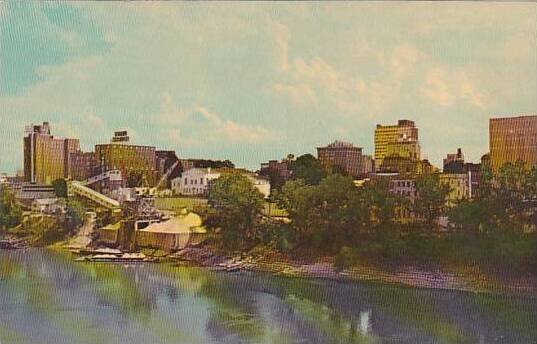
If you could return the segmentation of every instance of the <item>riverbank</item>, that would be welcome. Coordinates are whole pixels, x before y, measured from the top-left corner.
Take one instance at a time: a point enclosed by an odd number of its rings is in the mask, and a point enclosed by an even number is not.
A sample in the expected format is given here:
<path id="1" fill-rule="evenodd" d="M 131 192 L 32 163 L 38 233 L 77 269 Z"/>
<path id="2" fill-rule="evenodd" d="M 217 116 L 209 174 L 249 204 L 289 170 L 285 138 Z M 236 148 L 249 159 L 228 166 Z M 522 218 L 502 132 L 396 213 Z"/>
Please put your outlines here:
<path id="1" fill-rule="evenodd" d="M 322 257 L 314 259 L 293 259 L 278 252 L 267 249 L 255 249 L 249 252 L 237 252 L 231 253 L 206 245 L 201 245 L 194 247 L 187 247 L 181 250 L 171 253 L 156 249 L 141 249 L 145 262 L 192 266 L 199 266 L 214 270 L 234 272 L 242 270 L 268 273 L 288 277 L 327 279 L 339 281 L 358 282 L 365 281 L 375 283 L 397 285 L 414 288 L 421 288 L 483 293 L 514 294 L 528 296 L 537 296 L 537 274 L 523 273 L 512 274 L 505 271 L 487 272 L 476 266 L 448 266 L 441 268 L 427 268 L 403 264 L 387 266 L 365 262 L 355 264 L 350 268 L 339 271 L 335 268 L 334 257 Z M 71 249 L 72 240 L 55 243 L 47 247 L 57 250 L 70 250 L 77 261 L 91 262 L 91 250 L 85 252 L 85 258 L 80 259 L 80 251 Z M 0 247 L 6 249 L 21 249 L 33 247 L 28 241 L 18 239 L 15 245 Z M 109 259 L 104 261 L 115 262 L 129 262 L 123 258 L 125 253 L 118 250 L 117 259 Z M 8 242 L 5 237 L 3 243 L 14 242 L 12 237 Z M 135 260 L 142 260 L 137 256 Z"/>
<path id="2" fill-rule="evenodd" d="M 365 263 L 355 264 L 351 268 L 338 272 L 334 265 L 334 257 L 324 257 L 313 260 L 301 260 L 291 259 L 277 252 L 265 251 L 257 253 L 244 253 L 233 256 L 225 255 L 208 247 L 186 248 L 176 253 L 171 257 L 187 263 L 195 264 L 218 270 L 225 270 L 226 266 L 231 266 L 236 269 L 265 272 L 289 277 L 318 278 L 346 281 L 366 281 L 380 283 L 400 285 L 410 287 L 484 293 L 491 293 L 514 294 L 533 296 L 537 296 L 537 275 L 529 274 L 523 274 L 513 275 L 499 270 L 494 274 L 487 272 L 475 266 L 451 267 L 428 269 L 411 265 L 381 266 Z"/>

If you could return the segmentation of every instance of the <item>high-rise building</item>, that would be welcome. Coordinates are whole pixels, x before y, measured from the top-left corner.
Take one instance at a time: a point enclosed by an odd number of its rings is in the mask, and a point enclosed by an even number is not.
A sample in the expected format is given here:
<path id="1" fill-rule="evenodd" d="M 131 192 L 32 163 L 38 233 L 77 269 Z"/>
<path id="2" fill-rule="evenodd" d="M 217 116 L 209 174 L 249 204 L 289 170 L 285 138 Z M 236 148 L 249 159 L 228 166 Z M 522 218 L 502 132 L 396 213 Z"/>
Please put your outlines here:
<path id="1" fill-rule="evenodd" d="M 70 178 L 74 180 L 84 180 L 89 178 L 99 173 L 96 155 L 94 152 L 86 152 L 78 151 L 70 154 L 69 171 Z"/>
<path id="2" fill-rule="evenodd" d="M 71 139 L 57 138 L 51 135 L 49 123 L 44 121 L 42 125 L 30 125 L 26 127 L 24 141 L 24 178 L 27 182 L 43 184 L 50 184 L 56 179 L 69 177 L 69 164 L 70 154 L 79 150 L 79 139 Z"/>
<path id="3" fill-rule="evenodd" d="M 337 140 L 325 147 L 318 147 L 317 149 L 319 161 L 323 167 L 336 171 L 341 172 L 352 177 L 359 177 L 362 173 L 363 169 L 362 164 L 362 148 L 354 146 L 350 143 Z"/>
<path id="4" fill-rule="evenodd" d="M 420 149 L 418 137 L 418 129 L 413 121 L 403 119 L 398 121 L 397 125 L 383 125 L 377 124 L 374 135 L 375 147 L 375 158 L 376 171 L 381 168 L 384 158 L 390 155 L 396 154 L 402 157 L 408 157 L 414 160 L 420 160 Z"/>
<path id="5" fill-rule="evenodd" d="M 117 131 L 109 144 L 99 144 L 95 146 L 95 152 L 99 173 L 105 172 L 111 170 L 120 170 L 123 178 L 129 186 L 153 185 L 156 180 L 156 158 L 154 146 L 148 146 L 134 145 L 130 144 L 126 131 Z"/>
<path id="6" fill-rule="evenodd" d="M 490 162 L 492 170 L 496 172 L 506 163 L 515 163 L 518 161 L 522 161 L 530 168 L 537 165 L 537 115 L 500 118 L 491 118 L 489 124 L 489 138 Z"/>

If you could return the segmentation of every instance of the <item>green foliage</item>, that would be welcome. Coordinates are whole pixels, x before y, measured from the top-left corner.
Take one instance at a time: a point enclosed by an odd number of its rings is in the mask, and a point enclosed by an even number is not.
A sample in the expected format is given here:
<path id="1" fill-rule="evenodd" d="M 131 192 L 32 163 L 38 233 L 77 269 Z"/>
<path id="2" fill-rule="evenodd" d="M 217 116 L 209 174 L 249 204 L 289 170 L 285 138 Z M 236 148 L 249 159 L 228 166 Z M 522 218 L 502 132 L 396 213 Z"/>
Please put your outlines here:
<path id="1" fill-rule="evenodd" d="M 19 225 L 22 219 L 22 211 L 19 205 L 16 200 L 15 195 L 6 187 L 0 187 L 0 230 L 4 230 Z"/>
<path id="2" fill-rule="evenodd" d="M 342 246 L 353 244 L 359 244 L 361 234 L 379 230 L 390 225 L 393 219 L 395 207 L 401 204 L 401 200 L 389 192 L 387 182 L 369 183 L 360 189 L 355 186 L 352 179 L 338 174 L 331 174 L 325 178 L 317 185 L 308 185 L 302 180 L 289 181 L 275 195 L 275 199 L 279 207 L 287 211 L 291 223 L 291 227 L 296 233 L 296 238 L 299 243 L 317 250 L 331 252 L 338 252 Z"/>
<path id="3" fill-rule="evenodd" d="M 335 269 L 339 272 L 346 269 L 350 268 L 352 265 L 356 263 L 356 254 L 352 248 L 347 246 L 343 246 L 335 257 L 334 264 Z"/>
<path id="4" fill-rule="evenodd" d="M 423 175 L 416 180 L 417 197 L 414 203 L 414 210 L 416 214 L 424 219 L 428 225 L 432 226 L 434 222 L 443 212 L 445 208 L 446 198 L 450 191 L 449 185 L 441 183 L 437 174 L 431 175 Z"/>
<path id="5" fill-rule="evenodd" d="M 296 180 L 301 179 L 308 185 L 315 185 L 319 184 L 322 179 L 326 176 L 326 172 L 323 169 L 320 162 L 313 155 L 309 154 L 304 154 L 298 158 L 290 164 L 290 169 L 292 172 L 292 179 Z"/>
<path id="6" fill-rule="evenodd" d="M 463 201 L 456 205 L 449 213 L 450 220 L 461 230 L 476 232 L 496 232 L 504 230 L 511 231 L 515 230 L 522 231 L 526 228 L 536 225 L 536 212 L 535 205 L 530 202 L 537 200 L 537 168 L 528 169 L 520 162 L 515 164 L 507 163 L 500 170 L 495 177 L 487 167 L 483 171 L 482 182 L 476 200 Z"/>
<path id="7" fill-rule="evenodd" d="M 65 228 L 67 232 L 71 232 L 78 227 L 83 224 L 84 219 L 85 209 L 84 205 L 79 201 L 73 198 L 68 200 L 67 207 L 66 220 L 66 224 Z"/>
<path id="8" fill-rule="evenodd" d="M 250 180 L 245 176 L 235 173 L 223 175 L 219 178 L 210 186 L 208 194 L 208 203 L 212 208 L 206 224 L 211 227 L 219 227 L 222 231 L 225 245 L 229 247 L 236 247 L 245 242 L 255 242 L 259 237 L 260 214 L 263 207 L 263 195 L 255 188 Z"/>
<path id="9" fill-rule="evenodd" d="M 65 198 L 67 197 L 68 190 L 67 189 L 67 184 L 65 180 L 66 179 L 61 178 L 59 179 L 57 179 L 52 182 L 52 186 L 54 187 L 54 192 L 55 190 L 56 197 Z"/>

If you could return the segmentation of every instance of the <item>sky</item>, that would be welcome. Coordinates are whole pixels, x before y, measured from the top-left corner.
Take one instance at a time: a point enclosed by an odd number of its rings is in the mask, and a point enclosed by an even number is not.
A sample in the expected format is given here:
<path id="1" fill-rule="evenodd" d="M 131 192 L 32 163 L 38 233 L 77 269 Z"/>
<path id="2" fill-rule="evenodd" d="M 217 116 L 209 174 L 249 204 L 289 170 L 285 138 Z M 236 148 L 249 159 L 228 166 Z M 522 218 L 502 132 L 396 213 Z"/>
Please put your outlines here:
<path id="1" fill-rule="evenodd" d="M 307 2 L 165 2 L 7 2 L 0 2 L 0 170 L 12 173 L 22 168 L 22 139 L 25 125 L 49 121 L 54 136 L 80 138 L 82 149 L 91 151 L 95 144 L 109 141 L 115 129 L 128 129 L 133 143 L 154 145 L 160 149 L 174 149 L 181 158 L 232 159 L 238 166 L 257 169 L 260 162 L 284 157 L 288 153 L 316 153 L 315 148 L 339 139 L 363 147 L 366 154 L 373 154 L 373 131 L 377 124 L 391 124 L 402 118 L 414 120 L 419 129 L 423 157 L 440 166 L 443 157 L 461 147 L 468 161 L 477 161 L 488 149 L 488 118 L 537 112 L 537 7 L 536 3 L 492 2 L 333 2 L 329 3 Z"/>

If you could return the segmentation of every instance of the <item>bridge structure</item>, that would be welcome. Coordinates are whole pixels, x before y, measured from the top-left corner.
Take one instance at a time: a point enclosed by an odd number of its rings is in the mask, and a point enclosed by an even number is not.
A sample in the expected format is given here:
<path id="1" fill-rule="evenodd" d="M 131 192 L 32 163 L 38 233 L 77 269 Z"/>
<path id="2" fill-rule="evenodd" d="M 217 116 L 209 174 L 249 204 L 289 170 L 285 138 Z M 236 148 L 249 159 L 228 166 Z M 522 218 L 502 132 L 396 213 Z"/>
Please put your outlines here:
<path id="1" fill-rule="evenodd" d="M 121 212 L 120 204 L 118 201 L 107 196 L 90 188 L 89 185 L 93 184 L 100 181 L 108 179 L 112 181 L 117 181 L 122 179 L 120 170 L 110 170 L 82 181 L 72 181 L 68 182 L 69 193 L 75 194 L 91 201 L 113 212 Z"/>

